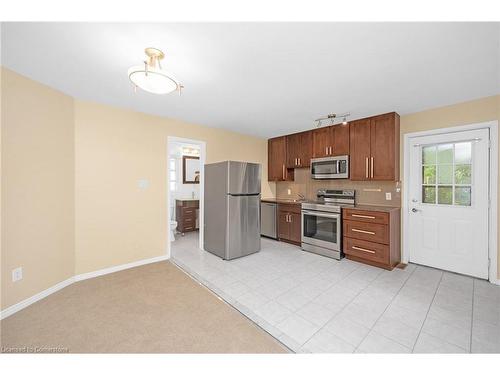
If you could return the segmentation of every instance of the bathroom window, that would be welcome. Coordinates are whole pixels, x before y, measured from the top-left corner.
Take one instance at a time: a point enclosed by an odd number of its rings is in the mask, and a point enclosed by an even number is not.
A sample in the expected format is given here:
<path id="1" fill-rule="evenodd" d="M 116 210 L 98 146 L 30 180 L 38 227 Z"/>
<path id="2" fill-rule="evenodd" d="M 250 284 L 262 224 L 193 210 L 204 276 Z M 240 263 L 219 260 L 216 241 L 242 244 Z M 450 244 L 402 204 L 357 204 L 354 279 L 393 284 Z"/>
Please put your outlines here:
<path id="1" fill-rule="evenodd" d="M 176 159 L 174 158 L 170 158 L 169 161 L 169 177 L 170 191 L 172 192 L 176 191 L 177 183 L 177 178 Z"/>

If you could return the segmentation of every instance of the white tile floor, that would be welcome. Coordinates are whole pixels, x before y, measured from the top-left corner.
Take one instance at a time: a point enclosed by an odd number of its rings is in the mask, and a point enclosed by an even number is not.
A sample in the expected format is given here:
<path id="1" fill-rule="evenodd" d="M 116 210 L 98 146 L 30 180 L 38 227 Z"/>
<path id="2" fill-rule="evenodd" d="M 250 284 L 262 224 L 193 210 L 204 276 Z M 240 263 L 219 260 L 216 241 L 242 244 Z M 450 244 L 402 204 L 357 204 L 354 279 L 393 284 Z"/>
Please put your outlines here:
<path id="1" fill-rule="evenodd" d="M 262 238 L 262 249 L 259 253 L 230 261 L 225 261 L 198 248 L 198 233 L 192 233 L 173 242 L 172 257 L 174 262 L 295 352 L 425 353 L 500 352 L 500 287 L 484 281 L 426 267 L 410 264 L 403 270 L 387 271 L 347 260 L 338 261 L 302 251 L 297 246 Z"/>

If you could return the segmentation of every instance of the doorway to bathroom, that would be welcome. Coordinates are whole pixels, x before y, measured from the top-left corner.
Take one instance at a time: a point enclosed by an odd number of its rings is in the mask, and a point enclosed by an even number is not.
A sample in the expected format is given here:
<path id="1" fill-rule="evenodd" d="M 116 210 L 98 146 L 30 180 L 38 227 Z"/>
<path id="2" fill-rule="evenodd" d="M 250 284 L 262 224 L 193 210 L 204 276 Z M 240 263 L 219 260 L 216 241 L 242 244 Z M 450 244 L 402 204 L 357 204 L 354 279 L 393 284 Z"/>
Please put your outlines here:
<path id="1" fill-rule="evenodd" d="M 203 221 L 203 193 L 205 154 L 206 147 L 204 142 L 198 140 L 174 137 L 168 137 L 167 158 L 167 176 L 168 180 L 167 189 L 168 224 L 167 253 L 170 257 L 172 245 L 179 246 L 185 243 L 196 241 L 196 243 L 203 244 Z"/>

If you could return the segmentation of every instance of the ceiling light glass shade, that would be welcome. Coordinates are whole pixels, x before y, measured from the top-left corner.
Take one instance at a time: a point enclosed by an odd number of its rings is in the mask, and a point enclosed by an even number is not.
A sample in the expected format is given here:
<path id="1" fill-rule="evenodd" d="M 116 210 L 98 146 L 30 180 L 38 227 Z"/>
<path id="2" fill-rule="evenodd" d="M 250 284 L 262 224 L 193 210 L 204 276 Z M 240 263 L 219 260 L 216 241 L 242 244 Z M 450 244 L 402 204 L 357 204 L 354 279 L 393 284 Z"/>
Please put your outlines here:
<path id="1" fill-rule="evenodd" d="M 168 94 L 178 89 L 179 85 L 176 80 L 169 75 L 163 70 L 149 66 L 146 73 L 145 65 L 141 66 L 133 66 L 128 71 L 129 78 L 133 84 L 145 91 L 155 94 Z"/>

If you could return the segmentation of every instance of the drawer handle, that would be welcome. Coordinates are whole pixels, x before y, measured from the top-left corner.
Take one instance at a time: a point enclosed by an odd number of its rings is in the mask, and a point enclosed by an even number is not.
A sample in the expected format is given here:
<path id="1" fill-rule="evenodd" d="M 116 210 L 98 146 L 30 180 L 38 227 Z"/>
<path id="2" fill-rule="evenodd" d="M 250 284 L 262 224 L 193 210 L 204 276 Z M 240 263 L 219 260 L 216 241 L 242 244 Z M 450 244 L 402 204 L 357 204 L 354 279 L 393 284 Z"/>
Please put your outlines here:
<path id="1" fill-rule="evenodd" d="M 350 229 L 354 232 L 357 232 L 366 234 L 375 235 L 375 232 L 368 231 L 352 228 Z"/>
<path id="2" fill-rule="evenodd" d="M 352 249 L 361 251 L 374 254 L 376 253 L 375 251 L 366 249 L 360 247 L 354 246 L 352 246 Z"/>
<path id="3" fill-rule="evenodd" d="M 351 214 L 352 217 L 364 218 L 369 219 L 374 219 L 377 217 L 364 215 L 355 214 Z"/>
<path id="4" fill-rule="evenodd" d="M 190 218 L 186 218 L 183 220 L 188 221 L 192 221 L 192 219 Z"/>

